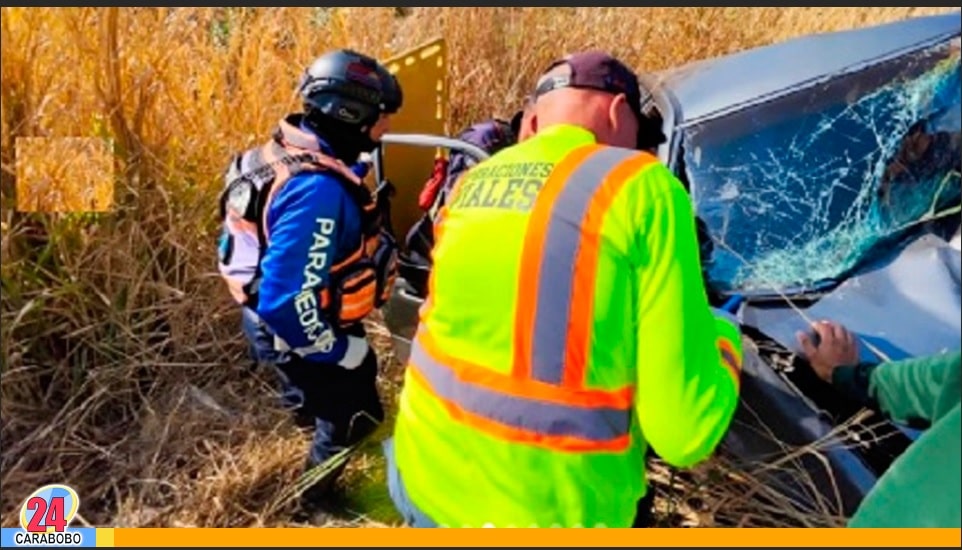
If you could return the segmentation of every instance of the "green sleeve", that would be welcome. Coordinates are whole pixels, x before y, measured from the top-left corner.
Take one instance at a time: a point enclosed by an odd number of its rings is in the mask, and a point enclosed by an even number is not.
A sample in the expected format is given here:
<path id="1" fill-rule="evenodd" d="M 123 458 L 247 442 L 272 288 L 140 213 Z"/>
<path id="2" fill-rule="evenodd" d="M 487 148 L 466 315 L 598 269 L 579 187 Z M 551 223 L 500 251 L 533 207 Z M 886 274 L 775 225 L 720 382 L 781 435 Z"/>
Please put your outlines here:
<path id="1" fill-rule="evenodd" d="M 922 420 L 933 424 L 959 403 L 962 392 L 962 381 L 960 381 L 960 368 L 962 368 L 962 353 L 954 352 L 882 364 L 873 370 L 869 378 L 869 394 L 873 401 L 877 402 L 880 410 L 897 422 L 906 423 L 916 420 Z"/>
<path id="2" fill-rule="evenodd" d="M 709 457 L 725 434 L 738 402 L 737 377 L 723 366 L 717 342 L 720 336 L 718 329 L 726 322 L 716 319 L 710 310 L 703 281 L 691 202 L 680 182 L 663 166 L 658 165 L 645 170 L 643 180 L 635 188 L 639 194 L 637 213 L 642 232 L 637 250 L 637 378 L 636 410 L 644 436 L 661 458 L 675 467 L 691 466 Z M 730 344 L 736 347 L 740 362 L 740 338 Z"/>

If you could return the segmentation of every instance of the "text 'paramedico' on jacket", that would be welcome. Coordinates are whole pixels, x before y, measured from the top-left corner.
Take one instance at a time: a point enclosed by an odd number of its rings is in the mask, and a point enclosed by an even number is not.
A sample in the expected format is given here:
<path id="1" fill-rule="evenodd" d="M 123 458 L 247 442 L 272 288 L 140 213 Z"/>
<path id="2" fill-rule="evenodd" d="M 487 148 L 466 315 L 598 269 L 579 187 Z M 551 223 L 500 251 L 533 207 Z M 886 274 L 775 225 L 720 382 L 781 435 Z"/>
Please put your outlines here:
<path id="1" fill-rule="evenodd" d="M 373 194 L 361 181 L 366 167 L 359 165 L 353 169 L 331 156 L 326 143 L 302 125 L 301 115 L 292 115 L 281 121 L 270 141 L 236 156 L 228 169 L 225 188 L 221 198 L 222 233 L 219 250 L 219 269 L 237 303 L 255 310 L 276 335 L 281 350 L 289 350 L 311 361 L 338 363 L 347 355 L 364 354 L 368 348 L 365 339 L 347 335 L 343 329 L 355 325 L 388 298 L 396 273 L 396 246 L 392 237 L 384 231 Z"/>
<path id="2" fill-rule="evenodd" d="M 638 500 L 646 494 L 645 453 L 649 443 L 667 463 L 684 468 L 708 457 L 723 437 L 737 405 L 742 348 L 738 326 L 710 311 L 702 278 L 692 207 L 687 192 L 667 168 L 647 153 L 598 145 L 593 135 L 578 127 L 562 125 L 541 130 L 537 136 L 500 152 L 466 172 L 441 212 L 429 289 L 407 368 L 395 433 L 394 450 L 401 479 L 414 505 L 442 526 L 628 527 L 632 524 Z"/>

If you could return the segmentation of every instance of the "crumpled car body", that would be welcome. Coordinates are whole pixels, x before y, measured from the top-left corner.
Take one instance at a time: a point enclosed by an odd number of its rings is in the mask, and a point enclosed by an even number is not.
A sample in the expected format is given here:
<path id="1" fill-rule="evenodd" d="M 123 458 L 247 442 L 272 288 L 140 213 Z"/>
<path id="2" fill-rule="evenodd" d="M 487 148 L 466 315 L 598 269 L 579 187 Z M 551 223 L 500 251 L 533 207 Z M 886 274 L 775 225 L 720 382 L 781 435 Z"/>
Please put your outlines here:
<path id="1" fill-rule="evenodd" d="M 773 477 L 804 506 L 850 515 L 888 466 L 925 427 L 896 426 L 875 415 L 860 421 L 852 418 L 859 409 L 819 380 L 796 354 L 795 333 L 819 318 L 842 322 L 861 338 L 864 361 L 885 361 L 952 351 L 962 347 L 960 212 L 960 14 L 952 13 L 843 32 L 820 34 L 690 64 L 642 77 L 651 94 L 645 109 L 662 120 L 668 140 L 658 151 L 660 159 L 684 182 L 711 240 L 703 248 L 706 282 L 713 305 L 733 305 L 748 340 L 741 404 L 722 448 L 750 468 L 786 456 L 786 450 L 817 446 L 819 452 L 799 453 L 801 473 Z M 404 274 L 423 276 L 426 266 L 407 265 L 384 314 L 400 360 L 406 359 L 421 300 L 404 282 Z M 387 136 L 385 140 L 468 149 L 467 145 L 432 137 Z M 468 151 L 481 160 L 484 152 Z"/>

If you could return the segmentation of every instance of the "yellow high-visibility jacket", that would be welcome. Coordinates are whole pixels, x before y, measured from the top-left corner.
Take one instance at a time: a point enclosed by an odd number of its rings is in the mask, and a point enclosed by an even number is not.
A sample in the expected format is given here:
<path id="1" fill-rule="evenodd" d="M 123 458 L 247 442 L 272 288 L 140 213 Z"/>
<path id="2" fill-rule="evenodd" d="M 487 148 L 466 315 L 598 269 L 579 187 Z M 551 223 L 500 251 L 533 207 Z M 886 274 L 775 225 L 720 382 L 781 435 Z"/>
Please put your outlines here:
<path id="1" fill-rule="evenodd" d="M 598 145 L 590 131 L 562 124 L 541 130 L 537 136 L 502 151 L 467 172 L 440 214 L 428 295 L 406 372 L 393 443 L 399 473 L 413 503 L 442 527 L 631 526 L 637 502 L 646 492 L 644 456 L 649 443 L 666 462 L 684 468 L 708 457 L 724 435 L 737 404 L 741 348 L 738 327 L 711 313 L 702 280 L 691 200 L 680 182 L 649 153 Z"/>

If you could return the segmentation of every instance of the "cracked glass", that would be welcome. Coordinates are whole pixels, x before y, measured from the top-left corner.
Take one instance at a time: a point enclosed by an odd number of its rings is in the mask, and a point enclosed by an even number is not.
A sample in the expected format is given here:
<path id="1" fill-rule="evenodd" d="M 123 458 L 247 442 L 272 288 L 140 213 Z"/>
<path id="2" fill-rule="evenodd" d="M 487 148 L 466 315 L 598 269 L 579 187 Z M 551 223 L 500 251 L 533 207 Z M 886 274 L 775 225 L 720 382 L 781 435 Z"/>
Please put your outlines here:
<path id="1" fill-rule="evenodd" d="M 715 242 L 712 258 L 705 263 L 708 281 L 716 290 L 756 293 L 810 290 L 841 278 L 876 255 L 887 243 L 921 221 L 958 212 L 960 197 L 960 70 L 959 39 L 831 77 L 783 96 L 683 130 L 683 160 L 696 208 Z"/>

